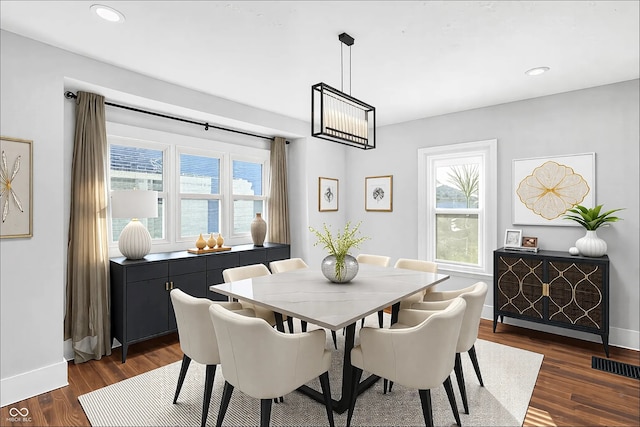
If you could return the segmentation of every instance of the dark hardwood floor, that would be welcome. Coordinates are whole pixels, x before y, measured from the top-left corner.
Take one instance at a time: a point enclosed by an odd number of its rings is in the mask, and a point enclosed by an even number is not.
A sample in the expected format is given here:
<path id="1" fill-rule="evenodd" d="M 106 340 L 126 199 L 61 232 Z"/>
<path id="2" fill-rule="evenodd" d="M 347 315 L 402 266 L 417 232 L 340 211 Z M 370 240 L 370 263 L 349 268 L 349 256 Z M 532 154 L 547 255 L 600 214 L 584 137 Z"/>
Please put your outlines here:
<path id="1" fill-rule="evenodd" d="M 544 358 L 523 426 L 640 426 L 640 381 L 590 368 L 592 356 L 604 357 L 603 345 L 501 324 L 494 335 L 491 321 L 483 320 L 480 327 L 479 338 L 544 354 Z M 77 365 L 69 362 L 69 386 L 3 407 L 1 411 L 1 425 L 14 427 L 59 426 L 90 426 L 88 421 L 77 399 L 78 396 L 182 359 L 176 333 L 142 343 L 130 346 L 126 363 L 122 365 L 120 351 L 116 348 L 113 354 L 100 360 Z M 640 365 L 640 352 L 611 347 L 610 360 Z M 9 413 L 10 408 L 28 408 L 31 422 L 13 422 Z"/>

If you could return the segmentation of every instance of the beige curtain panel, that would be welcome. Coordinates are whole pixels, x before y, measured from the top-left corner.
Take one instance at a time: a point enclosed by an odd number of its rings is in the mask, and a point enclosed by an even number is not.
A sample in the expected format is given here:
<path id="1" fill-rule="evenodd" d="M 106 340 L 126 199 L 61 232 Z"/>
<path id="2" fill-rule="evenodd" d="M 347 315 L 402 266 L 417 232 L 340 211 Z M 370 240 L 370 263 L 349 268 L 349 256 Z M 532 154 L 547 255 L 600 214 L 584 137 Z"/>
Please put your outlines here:
<path id="1" fill-rule="evenodd" d="M 269 223 L 267 228 L 268 232 L 267 242 L 281 243 L 290 244 L 289 208 L 288 207 L 287 172 L 285 145 L 286 143 L 285 138 L 280 137 L 276 137 L 272 144 L 270 154 L 270 169 L 271 173 L 270 186 L 270 195 L 268 202 Z"/>
<path id="2" fill-rule="evenodd" d="M 65 329 L 65 340 L 71 338 L 75 363 L 80 363 L 111 354 L 110 300 L 107 212 L 108 199 L 106 166 L 108 150 L 105 119 L 104 96 L 79 91 L 76 103 L 76 126 L 72 166 L 71 205 L 68 247 Z"/>

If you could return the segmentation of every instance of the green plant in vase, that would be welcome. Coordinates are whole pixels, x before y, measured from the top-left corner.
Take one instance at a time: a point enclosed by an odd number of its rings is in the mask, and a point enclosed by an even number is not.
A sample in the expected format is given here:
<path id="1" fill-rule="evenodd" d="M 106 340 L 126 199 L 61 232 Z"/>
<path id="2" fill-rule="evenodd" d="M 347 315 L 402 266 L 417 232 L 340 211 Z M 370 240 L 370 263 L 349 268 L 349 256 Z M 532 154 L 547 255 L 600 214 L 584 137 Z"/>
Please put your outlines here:
<path id="1" fill-rule="evenodd" d="M 563 219 L 568 219 L 577 222 L 589 231 L 593 231 L 610 222 L 616 222 L 622 219 L 615 216 L 611 216 L 612 213 L 625 209 L 623 208 L 615 209 L 607 211 L 601 214 L 601 212 L 603 205 L 599 205 L 594 208 L 587 208 L 580 205 L 575 205 L 572 209 L 566 210 L 572 214 L 565 214 Z"/>
<path id="2" fill-rule="evenodd" d="M 606 254 L 607 248 L 606 242 L 597 236 L 596 230 L 602 226 L 609 225 L 607 224 L 618 221 L 622 219 L 611 214 L 624 209 L 622 208 L 602 212 L 603 205 L 598 205 L 593 208 L 587 208 L 580 205 L 576 205 L 567 211 L 563 218 L 577 222 L 586 229 L 586 235 L 576 241 L 575 245 L 582 256 L 599 257 Z"/>
<path id="3" fill-rule="evenodd" d="M 321 245 L 331 256 L 335 257 L 335 274 L 336 282 L 341 282 L 345 281 L 346 263 L 350 248 L 358 248 L 361 243 L 369 238 L 365 236 L 357 236 L 361 222 L 354 227 L 351 226 L 351 222 L 347 222 L 343 230 L 339 232 L 334 236 L 329 227 L 323 223 L 323 230 L 320 231 L 310 226 L 309 230 L 316 235 L 317 239 L 313 246 Z"/>

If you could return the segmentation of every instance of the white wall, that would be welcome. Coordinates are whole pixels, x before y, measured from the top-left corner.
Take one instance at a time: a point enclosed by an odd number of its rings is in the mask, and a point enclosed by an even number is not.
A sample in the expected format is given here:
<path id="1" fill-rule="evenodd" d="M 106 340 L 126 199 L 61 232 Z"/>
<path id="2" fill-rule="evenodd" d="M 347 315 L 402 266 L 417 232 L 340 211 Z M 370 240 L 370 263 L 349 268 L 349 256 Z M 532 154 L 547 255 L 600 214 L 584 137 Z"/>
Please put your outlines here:
<path id="1" fill-rule="evenodd" d="M 629 82 L 378 128 L 377 149 L 368 152 L 309 137 L 309 124 L 159 81 L 1 31 L 0 36 L 0 135 L 34 140 L 34 236 L 29 239 L 0 240 L 0 374 L 2 406 L 67 384 L 67 371 L 63 356 L 63 320 L 73 124 L 73 105 L 62 96 L 65 89 L 94 89 L 114 101 L 153 108 L 220 118 L 232 124 L 258 126 L 294 140 L 288 147 L 293 256 L 301 256 L 311 264 L 319 263 L 325 253 L 312 245 L 315 240 L 307 226 L 321 227 L 324 221 L 336 229 L 346 222 L 363 220 L 362 231 L 373 238 L 363 244 L 361 252 L 385 253 L 393 257 L 417 257 L 417 170 L 416 149 L 428 146 L 497 138 L 499 146 L 499 231 L 511 226 L 510 206 L 511 188 L 510 177 L 511 159 L 593 151 L 597 152 L 597 200 L 609 207 L 626 207 L 625 220 L 598 234 L 609 242 L 611 263 L 611 343 L 638 349 L 639 252 L 638 201 L 638 80 Z M 394 175 L 394 209 L 393 213 L 364 212 L 364 176 Z M 108 111 L 108 120 L 204 138 L 233 142 L 234 137 L 177 124 Z M 578 228 L 523 227 L 528 234 L 537 235 L 545 248 L 564 250 L 582 234 Z M 340 179 L 339 212 L 317 212 L 318 176 Z"/>
<path id="2" fill-rule="evenodd" d="M 2 406 L 63 386 L 67 384 L 67 365 L 63 355 L 63 327 L 65 292 L 67 234 L 69 217 L 71 162 L 73 145 L 74 113 L 73 101 L 66 100 L 63 95 L 65 90 L 91 90 L 106 96 L 108 100 L 233 127 L 251 127 L 250 131 L 293 138 L 308 133 L 309 125 L 304 122 L 169 84 L 67 52 L 5 31 L 0 31 L 0 48 L 0 135 L 33 140 L 33 237 L 28 239 L 4 239 L 0 241 L 0 378 Z M 225 142 L 238 142 L 241 138 L 227 132 L 206 131 L 194 126 L 132 113 L 125 114 L 116 109 L 108 108 L 106 120 Z M 258 146 L 263 147 L 265 143 L 257 139 Z"/>
<path id="3" fill-rule="evenodd" d="M 513 159 L 591 152 L 596 152 L 596 201 L 609 209 L 622 207 L 627 209 L 619 213 L 624 220 L 606 228 L 598 230 L 598 235 L 607 241 L 611 266 L 610 279 L 610 342 L 614 345 L 639 349 L 639 241 L 640 237 L 639 226 L 639 80 L 621 83 L 408 122 L 378 129 L 377 149 L 369 151 L 349 150 L 347 160 L 347 183 L 350 193 L 357 195 L 348 199 L 346 205 L 349 218 L 362 218 L 365 234 L 375 237 L 363 246 L 363 251 L 399 257 L 417 257 L 418 250 L 417 221 L 417 148 L 490 139 L 498 139 L 498 242 L 503 242 L 505 228 L 523 229 L 524 235 L 537 236 L 543 249 L 566 251 L 585 231 L 580 227 L 514 226 L 511 218 L 512 195 L 511 168 Z M 393 213 L 365 212 L 362 194 L 365 176 L 393 175 Z M 556 328 L 540 327 L 532 323 L 511 321 L 527 327 L 544 329 L 599 342 L 599 336 L 572 332 Z M 486 303 L 492 304 L 491 290 Z M 489 305 L 484 313 L 492 313 Z"/>

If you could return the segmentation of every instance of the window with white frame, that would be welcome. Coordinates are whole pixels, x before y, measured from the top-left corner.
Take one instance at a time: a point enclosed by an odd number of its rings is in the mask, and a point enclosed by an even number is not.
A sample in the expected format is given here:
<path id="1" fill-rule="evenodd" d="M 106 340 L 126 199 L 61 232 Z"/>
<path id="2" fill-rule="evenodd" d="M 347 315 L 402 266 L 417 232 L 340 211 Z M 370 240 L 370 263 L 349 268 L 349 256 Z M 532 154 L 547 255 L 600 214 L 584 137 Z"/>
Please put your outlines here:
<path id="1" fill-rule="evenodd" d="M 111 139 L 109 146 L 109 176 L 110 190 L 152 190 L 158 192 L 158 218 L 141 218 L 140 220 L 150 232 L 152 239 L 165 239 L 166 233 L 166 212 L 165 208 L 167 195 L 165 181 L 165 160 L 167 156 L 167 146 L 158 145 L 150 145 L 123 139 Z M 120 218 L 113 218 L 111 224 L 113 242 L 117 242 L 120 235 L 125 226 L 129 223 L 130 219 Z"/>
<path id="2" fill-rule="evenodd" d="M 178 193 L 179 203 L 179 235 L 181 239 L 197 236 L 201 233 L 218 233 L 221 229 L 220 217 L 221 211 L 221 173 L 222 155 L 212 154 L 192 154 L 179 149 L 177 158 L 179 163 Z"/>
<path id="3" fill-rule="evenodd" d="M 264 189 L 264 172 L 265 168 L 263 163 L 246 159 L 233 158 L 232 161 L 232 171 L 233 183 L 232 187 L 233 207 L 233 234 L 245 234 L 250 233 L 250 227 L 256 213 L 263 213 L 266 206 L 265 202 L 266 200 Z"/>
<path id="4" fill-rule="evenodd" d="M 423 259 L 433 260 L 439 264 L 439 269 L 480 274 L 490 274 L 492 269 L 490 254 L 496 245 L 496 226 L 497 222 L 495 194 L 497 190 L 496 157 L 496 140 L 482 141 L 427 148 L 418 150 L 419 167 L 419 256 Z"/>
<path id="5" fill-rule="evenodd" d="M 109 173 L 110 190 L 123 189 L 141 189 L 158 191 L 158 218 L 150 218 L 142 220 L 149 230 L 152 237 L 152 245 L 159 245 L 160 250 L 173 250 L 184 249 L 186 243 L 193 244 L 199 234 L 222 233 L 228 244 L 241 244 L 250 242 L 250 225 L 257 212 L 265 214 L 267 193 L 265 187 L 269 164 L 269 150 L 229 144 L 158 132 L 149 132 L 149 139 L 136 139 L 140 135 L 147 135 L 147 130 L 133 130 L 135 137 L 109 135 L 110 168 Z M 113 218 L 111 222 L 112 246 L 116 243 L 122 230 L 130 220 Z M 188 145 L 176 145 L 173 140 Z M 157 143 L 150 138 L 157 138 Z"/>

